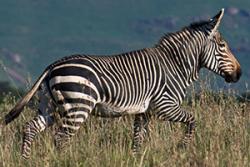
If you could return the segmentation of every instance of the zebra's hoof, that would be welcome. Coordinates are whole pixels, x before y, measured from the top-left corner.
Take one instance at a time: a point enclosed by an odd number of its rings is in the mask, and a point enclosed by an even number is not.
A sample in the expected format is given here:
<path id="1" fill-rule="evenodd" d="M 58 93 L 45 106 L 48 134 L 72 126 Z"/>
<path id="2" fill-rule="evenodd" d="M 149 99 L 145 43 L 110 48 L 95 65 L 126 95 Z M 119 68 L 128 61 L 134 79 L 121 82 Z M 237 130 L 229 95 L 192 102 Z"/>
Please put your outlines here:
<path id="1" fill-rule="evenodd" d="M 26 160 L 30 158 L 30 154 L 22 154 L 22 158 Z"/>
<path id="2" fill-rule="evenodd" d="M 29 159 L 31 154 L 31 149 L 30 144 L 25 142 L 22 147 L 22 157 L 25 159 Z"/>
<path id="3" fill-rule="evenodd" d="M 64 150 L 64 148 L 69 144 L 69 140 L 71 140 L 66 136 L 62 134 L 56 134 L 54 140 L 54 144 L 57 150 L 61 151 L 60 152 Z"/>
<path id="4" fill-rule="evenodd" d="M 187 149 L 187 144 L 183 142 L 181 142 L 177 144 L 177 148 L 183 150 Z"/>
<path id="5" fill-rule="evenodd" d="M 26 123 L 23 129 L 23 140 L 22 149 L 22 153 L 21 153 L 23 158 L 25 159 L 29 159 L 31 154 L 31 136 L 30 138 L 31 131 L 30 124 L 28 123 Z"/>
<path id="6" fill-rule="evenodd" d="M 135 147 L 133 148 L 132 149 L 132 156 L 135 157 L 139 157 L 141 155 L 141 151 L 140 148 L 136 147 Z"/>
<path id="7" fill-rule="evenodd" d="M 139 151 L 134 152 L 136 151 L 132 151 L 132 156 L 135 158 L 141 157 L 142 155 L 143 154 Z"/>

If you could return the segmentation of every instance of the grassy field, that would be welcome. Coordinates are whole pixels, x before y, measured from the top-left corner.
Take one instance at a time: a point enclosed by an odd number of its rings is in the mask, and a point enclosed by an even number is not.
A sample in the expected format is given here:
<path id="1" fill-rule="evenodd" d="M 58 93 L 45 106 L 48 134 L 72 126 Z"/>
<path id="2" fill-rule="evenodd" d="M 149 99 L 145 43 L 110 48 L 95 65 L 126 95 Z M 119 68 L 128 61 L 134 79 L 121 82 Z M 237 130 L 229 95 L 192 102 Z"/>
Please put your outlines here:
<path id="1" fill-rule="evenodd" d="M 31 159 L 27 161 L 21 158 L 20 153 L 20 148 L 22 140 L 21 132 L 23 124 L 35 114 L 31 109 L 27 109 L 15 122 L 8 126 L 0 129 L 0 166 L 6 167 L 21 166 L 97 166 L 101 167 L 140 166 L 197 166 L 205 166 L 212 167 L 216 166 L 237 167 L 249 166 L 250 162 L 250 120 L 249 105 L 245 102 L 238 102 L 234 97 L 226 97 L 222 94 L 213 95 L 207 91 L 203 91 L 197 97 L 185 102 L 183 107 L 196 115 L 197 125 L 194 141 L 192 145 L 186 149 L 178 149 L 176 146 L 183 136 L 184 126 L 178 123 L 171 126 L 167 123 L 152 120 L 150 127 L 151 131 L 149 140 L 145 142 L 140 155 L 132 156 L 131 152 L 132 124 L 133 117 L 128 117 L 116 119 L 103 119 L 91 117 L 81 129 L 79 133 L 74 137 L 74 141 L 65 153 L 61 153 L 54 149 L 53 140 L 54 127 L 39 135 L 33 146 Z M 11 96 L 7 96 L 0 105 L 1 117 L 13 106 L 15 100 Z"/>

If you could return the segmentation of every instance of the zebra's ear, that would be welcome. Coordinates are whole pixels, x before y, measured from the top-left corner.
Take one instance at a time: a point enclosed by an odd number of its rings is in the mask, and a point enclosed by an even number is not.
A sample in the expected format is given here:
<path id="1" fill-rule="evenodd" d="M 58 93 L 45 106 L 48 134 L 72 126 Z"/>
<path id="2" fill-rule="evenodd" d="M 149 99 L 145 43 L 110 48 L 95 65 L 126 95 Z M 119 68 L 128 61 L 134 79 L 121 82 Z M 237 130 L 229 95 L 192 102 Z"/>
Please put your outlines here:
<path id="1" fill-rule="evenodd" d="M 210 31 L 209 36 L 213 37 L 212 36 L 214 35 L 218 28 L 220 24 L 222 18 L 224 14 L 224 8 L 222 8 L 220 12 L 212 18 L 209 20 L 209 27 Z"/>

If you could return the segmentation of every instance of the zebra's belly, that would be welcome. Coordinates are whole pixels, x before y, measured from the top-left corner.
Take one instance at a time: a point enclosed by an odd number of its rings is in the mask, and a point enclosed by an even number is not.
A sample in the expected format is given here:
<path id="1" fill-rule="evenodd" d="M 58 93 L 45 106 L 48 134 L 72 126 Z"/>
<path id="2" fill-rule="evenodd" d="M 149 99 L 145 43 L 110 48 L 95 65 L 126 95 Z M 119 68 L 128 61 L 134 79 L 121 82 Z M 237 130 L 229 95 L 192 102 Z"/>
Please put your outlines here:
<path id="1" fill-rule="evenodd" d="M 135 114 L 142 113 L 146 112 L 149 106 L 149 100 L 146 100 L 146 101 L 139 105 L 130 106 L 126 107 L 122 107 L 114 106 L 103 103 L 96 104 L 96 106 L 94 110 L 92 111 L 92 115 L 94 115 L 104 117 L 118 117 L 124 115 L 131 114 Z"/>

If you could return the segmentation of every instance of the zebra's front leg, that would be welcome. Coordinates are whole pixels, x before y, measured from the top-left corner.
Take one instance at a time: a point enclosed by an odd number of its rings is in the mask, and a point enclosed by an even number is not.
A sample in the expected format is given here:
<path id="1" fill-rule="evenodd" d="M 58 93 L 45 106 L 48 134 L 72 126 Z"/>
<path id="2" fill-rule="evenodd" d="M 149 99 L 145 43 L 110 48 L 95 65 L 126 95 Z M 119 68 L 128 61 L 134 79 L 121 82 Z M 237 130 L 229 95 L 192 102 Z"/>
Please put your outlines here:
<path id="1" fill-rule="evenodd" d="M 187 125 L 186 129 L 185 136 L 182 142 L 179 146 L 184 147 L 184 149 L 187 145 L 188 147 L 188 145 L 193 138 L 193 136 L 195 129 L 195 119 L 193 115 L 192 114 L 185 111 L 180 110 L 180 111 L 182 114 L 180 115 L 184 116 L 179 118 L 182 118 L 178 121 L 181 122 L 182 122 L 186 124 Z"/>
<path id="2" fill-rule="evenodd" d="M 165 111 L 163 111 L 159 112 L 157 116 L 161 119 L 166 121 L 177 122 L 181 122 L 186 124 L 187 125 L 185 135 L 183 141 L 177 146 L 185 147 L 188 145 L 193 138 L 193 136 L 195 129 L 195 120 L 194 116 L 190 113 L 187 112 L 183 110 L 178 107 L 179 108 L 172 109 L 168 109 Z"/>
<path id="3" fill-rule="evenodd" d="M 59 128 L 55 135 L 55 145 L 58 150 L 63 150 L 69 143 L 72 136 L 74 136 L 79 129 L 81 125 L 87 118 L 89 114 L 89 112 L 83 111 L 70 111 L 72 112 L 67 112 L 66 115 L 62 117 L 62 124 Z"/>
<path id="4" fill-rule="evenodd" d="M 54 111 L 56 107 L 55 106 L 52 99 L 51 99 L 48 91 L 46 86 L 43 83 L 40 87 L 38 94 L 39 99 L 39 103 L 38 116 L 37 116 L 32 120 L 28 122 L 24 125 L 23 134 L 22 154 L 22 157 L 26 159 L 30 157 L 31 151 L 31 145 L 37 134 L 45 130 L 45 128 L 50 126 L 54 124 L 54 115 L 53 111 Z"/>
<path id="5" fill-rule="evenodd" d="M 148 129 L 149 120 L 149 116 L 145 114 L 137 114 L 136 116 L 135 114 L 134 125 L 134 132 L 133 137 L 132 150 L 134 154 L 138 153 L 145 138 L 148 137 L 149 133 L 149 127 Z"/>
<path id="6" fill-rule="evenodd" d="M 193 135 L 195 131 L 195 120 L 194 116 L 190 114 L 188 123 L 187 128 L 186 135 L 184 139 L 184 144 L 185 144 L 189 143 L 190 139 L 194 138 L 193 137 Z"/>

